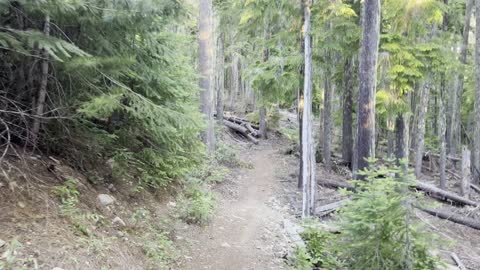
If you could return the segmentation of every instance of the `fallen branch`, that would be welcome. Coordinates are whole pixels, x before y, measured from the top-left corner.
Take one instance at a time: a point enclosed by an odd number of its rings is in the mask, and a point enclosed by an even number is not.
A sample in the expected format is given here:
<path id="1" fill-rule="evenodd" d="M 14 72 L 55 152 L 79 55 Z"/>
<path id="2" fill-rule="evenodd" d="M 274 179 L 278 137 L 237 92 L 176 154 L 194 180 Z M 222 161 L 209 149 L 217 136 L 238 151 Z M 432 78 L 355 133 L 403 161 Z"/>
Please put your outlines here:
<path id="1" fill-rule="evenodd" d="M 421 206 L 415 203 L 414 207 L 427 213 L 433 216 L 453 222 L 459 224 L 464 225 L 477 230 L 480 230 L 480 222 L 474 219 L 469 218 L 450 212 L 433 209 L 426 208 Z"/>
<path id="2" fill-rule="evenodd" d="M 345 205 L 349 200 L 350 199 L 346 199 L 342 200 L 325 205 L 318 207 L 315 210 L 315 216 L 319 217 L 323 217 L 326 216 L 335 211 L 339 208 Z"/>
<path id="3" fill-rule="evenodd" d="M 455 262 L 460 270 L 467 270 L 467 269 L 463 263 L 460 259 L 456 254 L 456 253 L 453 252 L 450 254 L 452 258 Z"/>
<path id="4" fill-rule="evenodd" d="M 475 191 L 479 193 L 480 193 L 480 187 L 474 184 L 470 183 L 470 187 Z"/>

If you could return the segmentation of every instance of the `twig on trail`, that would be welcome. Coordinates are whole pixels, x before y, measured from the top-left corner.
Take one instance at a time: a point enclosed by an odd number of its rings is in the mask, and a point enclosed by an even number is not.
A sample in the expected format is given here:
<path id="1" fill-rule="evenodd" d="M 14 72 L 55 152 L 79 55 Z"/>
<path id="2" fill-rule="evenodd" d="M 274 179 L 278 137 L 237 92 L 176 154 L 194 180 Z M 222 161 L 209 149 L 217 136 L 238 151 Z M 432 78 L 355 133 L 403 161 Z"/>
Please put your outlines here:
<path id="1" fill-rule="evenodd" d="M 467 270 L 467 269 L 463 263 L 457 255 L 456 253 L 452 252 L 450 253 L 452 254 L 450 254 L 452 258 L 455 262 L 460 270 Z"/>

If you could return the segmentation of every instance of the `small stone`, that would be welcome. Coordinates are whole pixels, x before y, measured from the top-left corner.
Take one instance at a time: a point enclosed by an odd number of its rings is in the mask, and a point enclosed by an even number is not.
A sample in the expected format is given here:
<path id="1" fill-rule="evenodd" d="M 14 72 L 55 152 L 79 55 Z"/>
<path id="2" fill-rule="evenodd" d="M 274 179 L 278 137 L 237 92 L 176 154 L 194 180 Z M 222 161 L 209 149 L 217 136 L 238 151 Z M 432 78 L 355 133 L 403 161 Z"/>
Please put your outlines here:
<path id="1" fill-rule="evenodd" d="M 168 206 L 173 208 L 176 207 L 176 202 L 171 202 L 173 201 L 170 202 L 167 204 Z"/>
<path id="2" fill-rule="evenodd" d="M 113 184 L 109 184 L 108 189 L 108 190 L 112 192 L 116 192 L 117 191 L 114 185 Z"/>
<path id="3" fill-rule="evenodd" d="M 106 207 L 113 204 L 115 202 L 115 198 L 114 197 L 107 194 L 99 194 L 97 197 L 97 202 L 98 206 L 102 207 Z"/>
<path id="4" fill-rule="evenodd" d="M 228 248 L 232 247 L 226 242 L 225 242 L 220 245 L 223 247 Z"/>
<path id="5" fill-rule="evenodd" d="M 1 239 L 0 240 L 0 248 L 1 248 L 6 245 L 6 242 Z"/>
<path id="6" fill-rule="evenodd" d="M 4 187 L 6 185 L 2 182 L 0 182 L 0 188 Z"/>
<path id="7" fill-rule="evenodd" d="M 25 203 L 21 202 L 19 202 L 17 203 L 18 207 L 22 208 L 22 209 L 26 207 Z"/>
<path id="8" fill-rule="evenodd" d="M 112 222 L 114 226 L 125 227 L 126 225 L 126 224 L 121 218 L 117 216 L 118 217 L 115 217 L 112 221 Z"/>
<path id="9" fill-rule="evenodd" d="M 62 268 L 56 267 L 51 270 L 65 270 Z"/>
<path id="10" fill-rule="evenodd" d="M 125 233 L 121 231 L 117 231 L 116 233 L 119 238 L 121 238 L 125 237 Z"/>

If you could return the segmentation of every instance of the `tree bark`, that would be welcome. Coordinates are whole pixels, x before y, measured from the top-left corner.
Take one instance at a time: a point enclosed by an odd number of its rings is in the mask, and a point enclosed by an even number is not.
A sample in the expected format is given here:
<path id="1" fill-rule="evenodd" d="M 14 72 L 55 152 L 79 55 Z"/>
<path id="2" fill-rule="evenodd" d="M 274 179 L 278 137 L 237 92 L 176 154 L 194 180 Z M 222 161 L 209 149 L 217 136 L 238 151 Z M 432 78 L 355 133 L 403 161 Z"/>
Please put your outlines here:
<path id="1" fill-rule="evenodd" d="M 445 95 L 445 83 L 443 78 L 442 86 L 440 90 L 440 98 L 437 99 L 439 109 L 438 120 L 439 133 L 440 153 L 439 167 L 440 173 L 440 188 L 446 189 L 447 180 L 446 177 L 446 162 L 447 158 L 446 147 L 446 117 L 444 101 Z"/>
<path id="2" fill-rule="evenodd" d="M 474 117 L 473 126 L 474 124 L 473 150 L 472 159 L 473 175 L 476 181 L 479 176 L 476 170 L 480 169 L 480 30 L 477 28 L 475 35 L 476 39 L 475 52 L 475 75 L 476 79 L 475 92 Z M 477 27 L 480 26 L 480 1 L 475 1 L 476 5 L 475 6 L 476 23 Z"/>
<path id="3" fill-rule="evenodd" d="M 362 38 L 359 61 L 359 81 L 358 114 L 357 136 L 356 145 L 356 155 L 357 169 L 362 170 L 368 167 L 368 158 L 373 158 L 375 155 L 375 102 L 376 86 L 377 64 L 379 42 L 380 20 L 380 0 L 365 0 L 363 4 L 362 29 Z M 357 178 L 364 178 L 360 176 Z"/>
<path id="4" fill-rule="evenodd" d="M 41 70 L 41 74 L 40 85 L 38 93 L 38 98 L 35 103 L 36 107 L 34 110 L 36 116 L 33 120 L 32 133 L 32 144 L 35 148 L 38 144 L 39 135 L 41 124 L 41 117 L 44 113 L 45 103 L 47 94 L 47 90 L 49 67 L 49 57 L 48 52 L 43 48 L 41 54 L 42 55 Z M 46 36 L 50 36 L 50 19 L 49 15 L 46 15 L 45 18 L 43 31 Z"/>
<path id="5" fill-rule="evenodd" d="M 417 141 L 415 152 L 415 175 L 418 179 L 421 175 L 421 171 L 423 158 L 424 146 L 425 126 L 428 104 L 430 89 L 430 83 L 428 78 L 425 83 L 420 97 L 419 110 L 419 114 L 418 118 L 417 127 L 415 136 L 418 140 Z"/>
<path id="6" fill-rule="evenodd" d="M 332 101 L 334 88 L 333 77 L 330 66 L 325 69 L 324 88 L 324 102 L 323 123 L 323 134 L 322 138 L 323 148 L 323 153 L 322 153 L 324 164 L 326 171 L 331 171 L 331 146 L 332 122 Z M 333 59 L 330 52 L 327 52 L 326 59 L 327 63 L 332 63 Z"/>
<path id="7" fill-rule="evenodd" d="M 221 33 L 218 40 L 218 55 L 217 75 L 218 73 L 217 84 L 218 87 L 217 92 L 217 99 L 216 106 L 217 120 L 219 124 L 223 123 L 224 107 L 224 94 L 225 76 L 225 72 L 224 65 L 225 67 L 224 48 L 224 33 Z"/>
<path id="8" fill-rule="evenodd" d="M 297 98 L 298 100 L 297 109 L 299 128 L 299 151 L 300 157 L 304 156 L 303 155 L 302 135 L 303 129 L 303 118 L 304 96 L 303 90 L 304 84 L 304 76 L 305 74 L 304 69 L 305 67 L 303 61 L 299 69 L 299 82 Z M 300 159 L 299 164 L 299 173 L 297 186 L 299 190 L 303 188 L 303 158 Z M 300 39 L 300 54 L 304 56 L 305 50 L 305 44 L 303 36 L 301 34 Z M 302 21 L 305 21 L 305 11 L 304 0 L 300 0 L 300 12 L 301 10 Z"/>
<path id="9" fill-rule="evenodd" d="M 303 187 L 302 218 L 309 217 L 315 213 L 316 182 L 315 179 L 315 157 L 313 136 L 312 93 L 312 55 L 310 30 L 311 26 L 310 22 L 311 18 L 311 10 L 312 0 L 305 0 L 304 16 L 304 21 L 305 67 L 304 90 L 304 99 L 303 120 L 302 145 L 303 175 Z"/>
<path id="10" fill-rule="evenodd" d="M 468 146 L 463 146 L 462 153 L 461 177 L 461 186 L 460 184 L 461 190 L 461 195 L 467 198 L 469 197 L 470 190 L 471 184 L 471 163 L 470 165 L 471 159 L 471 153 L 467 147 Z"/>
<path id="11" fill-rule="evenodd" d="M 353 76 L 354 64 L 353 57 L 348 57 L 345 63 L 344 85 L 343 94 L 343 110 L 342 133 L 342 157 L 343 161 L 350 165 L 348 166 L 352 169 L 353 143 L 353 83 Z"/>
<path id="12" fill-rule="evenodd" d="M 396 119 L 395 126 L 396 130 L 395 131 L 395 155 L 398 165 L 401 165 L 401 161 L 406 159 L 405 165 L 404 163 L 403 166 L 408 167 L 408 153 L 409 131 L 408 118 L 402 114 L 398 114 Z"/>
<path id="13" fill-rule="evenodd" d="M 452 92 L 451 99 L 451 115 L 450 124 L 448 128 L 448 151 L 449 155 L 456 155 L 457 144 L 461 142 L 461 109 L 464 84 L 465 68 L 466 63 L 467 59 L 468 45 L 470 29 L 470 21 L 472 16 L 473 10 L 473 0 L 467 0 L 466 5 L 464 21 L 464 25 L 462 39 L 460 50 L 459 60 L 462 65 L 459 71 L 457 79 L 457 90 Z"/>
<path id="14" fill-rule="evenodd" d="M 211 83 L 213 72 L 213 44 L 212 37 L 213 33 L 212 14 L 212 0 L 199 0 L 199 20 L 198 24 L 199 30 L 198 40 L 199 48 L 199 66 L 200 76 L 199 85 L 202 91 L 200 93 L 201 110 L 207 123 L 207 127 L 203 135 L 203 140 L 210 152 L 213 152 L 215 148 L 214 125 L 213 116 L 213 91 Z"/>

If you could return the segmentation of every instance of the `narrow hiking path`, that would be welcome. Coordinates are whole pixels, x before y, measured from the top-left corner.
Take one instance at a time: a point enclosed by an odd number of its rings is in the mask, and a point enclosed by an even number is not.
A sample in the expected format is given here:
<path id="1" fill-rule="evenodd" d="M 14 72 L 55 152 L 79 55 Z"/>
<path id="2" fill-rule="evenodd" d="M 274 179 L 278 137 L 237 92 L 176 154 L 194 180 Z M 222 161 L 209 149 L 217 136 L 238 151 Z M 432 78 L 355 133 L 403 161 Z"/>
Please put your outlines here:
<path id="1" fill-rule="evenodd" d="M 233 181 L 223 186 L 218 199 L 219 206 L 211 223 L 207 226 L 196 231 L 191 237 L 188 259 L 182 269 L 248 270 L 253 269 L 287 269 L 283 257 L 291 245 L 290 241 L 283 230 L 283 226 L 287 219 L 292 219 L 276 197 L 277 192 L 280 191 L 280 180 L 276 178 L 276 171 L 283 165 L 276 148 L 269 142 L 264 142 L 260 145 L 252 147 L 241 154 L 241 158 L 251 163 L 254 168 L 248 169 L 243 169 L 236 174 L 232 175 Z"/>

